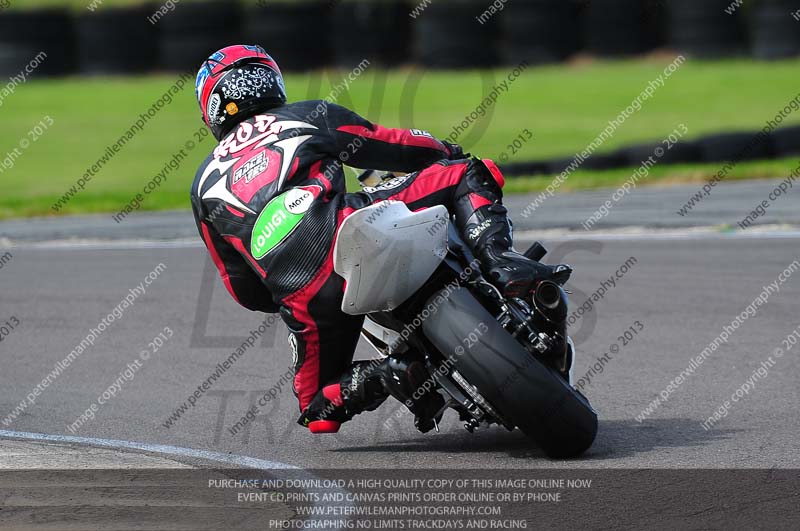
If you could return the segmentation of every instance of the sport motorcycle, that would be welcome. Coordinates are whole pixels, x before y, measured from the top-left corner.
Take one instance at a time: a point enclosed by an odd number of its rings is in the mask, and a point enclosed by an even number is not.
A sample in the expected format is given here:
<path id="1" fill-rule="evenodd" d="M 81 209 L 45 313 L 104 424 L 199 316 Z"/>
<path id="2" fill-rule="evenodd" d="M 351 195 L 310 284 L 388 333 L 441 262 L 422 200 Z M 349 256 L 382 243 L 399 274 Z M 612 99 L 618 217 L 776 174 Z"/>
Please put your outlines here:
<path id="1" fill-rule="evenodd" d="M 411 212 L 403 202 L 386 201 L 358 210 L 345 219 L 338 231 L 334 253 L 334 270 L 347 281 L 341 309 L 348 314 L 366 316 L 361 335 L 382 356 L 398 355 L 423 362 L 430 376 L 424 385 L 446 398 L 444 409 L 455 409 L 468 432 L 494 423 L 510 430 L 518 428 L 552 458 L 565 458 L 579 455 L 591 446 L 598 430 L 598 416 L 584 395 L 573 386 L 575 347 L 567 333 L 567 292 L 552 280 L 513 290 L 514 294 L 505 296 L 482 276 L 477 261 L 456 230 L 444 205 Z M 538 241 L 524 253 L 529 259 L 541 260 L 547 252 Z"/>

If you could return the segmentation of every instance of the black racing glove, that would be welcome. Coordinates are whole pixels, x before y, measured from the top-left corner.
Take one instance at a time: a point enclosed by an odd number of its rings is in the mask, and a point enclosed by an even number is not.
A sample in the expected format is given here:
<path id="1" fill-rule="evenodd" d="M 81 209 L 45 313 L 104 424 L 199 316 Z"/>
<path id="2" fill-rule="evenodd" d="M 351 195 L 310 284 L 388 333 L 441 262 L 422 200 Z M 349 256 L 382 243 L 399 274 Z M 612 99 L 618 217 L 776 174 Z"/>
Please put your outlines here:
<path id="1" fill-rule="evenodd" d="M 469 154 L 464 152 L 461 146 L 457 144 L 446 142 L 448 141 L 441 141 L 446 147 L 450 153 L 449 160 L 460 160 L 469 158 L 472 156 Z"/>

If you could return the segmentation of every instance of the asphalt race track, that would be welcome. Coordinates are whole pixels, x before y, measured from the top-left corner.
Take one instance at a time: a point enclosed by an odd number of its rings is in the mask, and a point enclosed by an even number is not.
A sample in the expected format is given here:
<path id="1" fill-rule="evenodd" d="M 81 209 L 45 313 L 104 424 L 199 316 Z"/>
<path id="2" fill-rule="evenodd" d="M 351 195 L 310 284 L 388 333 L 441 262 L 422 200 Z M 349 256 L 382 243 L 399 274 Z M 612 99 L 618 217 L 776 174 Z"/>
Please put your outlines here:
<path id="1" fill-rule="evenodd" d="M 237 306 L 226 294 L 198 240 L 183 241 L 194 234 L 191 225 L 168 230 L 152 219 L 189 221 L 185 213 L 135 218 L 160 230 L 139 235 L 147 240 L 177 238 L 160 242 L 121 241 L 44 242 L 73 223 L 103 231 L 101 222 L 71 220 L 0 224 L 0 234 L 11 242 L 0 270 L 0 322 L 15 324 L 0 344 L 0 433 L 22 432 L 158 444 L 261 459 L 302 468 L 555 468 L 566 464 L 547 459 L 519 433 L 495 428 L 467 434 L 452 412 L 445 417 L 440 433 L 419 434 L 396 402 L 388 402 L 375 412 L 360 415 L 337 435 L 313 436 L 295 423 L 298 411 L 292 392 L 280 382 L 291 361 L 283 324 L 275 323 L 168 428 L 163 424 L 264 319 Z M 727 233 L 714 231 L 622 234 L 595 232 L 559 235 L 547 233 L 546 246 L 577 269 L 570 286 L 574 311 L 627 262 L 624 273 L 572 327 L 579 353 L 575 375 L 602 418 L 597 442 L 584 457 L 568 462 L 570 468 L 797 468 L 796 437 L 800 345 L 787 349 L 782 341 L 800 326 L 800 268 L 785 279 L 752 314 L 739 319 L 729 338 L 668 393 L 668 399 L 643 420 L 635 419 L 671 382 L 785 270 L 800 257 L 800 233 L 790 227 L 782 231 Z M 33 389 L 161 263 L 167 267 L 145 289 L 16 418 L 8 417 Z M 243 429 L 231 429 L 270 388 L 275 396 Z M 748 390 L 725 410 L 725 415 L 706 429 L 701 425 L 749 381 Z M 68 235 L 89 240 L 99 237 L 88 229 Z M 94 404 L 93 419 L 73 425 Z M 523 225 L 525 239 L 537 227 L 535 221 Z M 745 188 L 739 200 L 747 205 L 754 196 Z M 115 393 L 100 405 L 97 400 L 111 387 Z M 149 345 L 161 333 L 164 346 Z M 358 357 L 372 355 L 361 345 Z M 620 338 L 631 329 L 632 340 Z M 511 201 L 517 211 L 522 198 Z"/>

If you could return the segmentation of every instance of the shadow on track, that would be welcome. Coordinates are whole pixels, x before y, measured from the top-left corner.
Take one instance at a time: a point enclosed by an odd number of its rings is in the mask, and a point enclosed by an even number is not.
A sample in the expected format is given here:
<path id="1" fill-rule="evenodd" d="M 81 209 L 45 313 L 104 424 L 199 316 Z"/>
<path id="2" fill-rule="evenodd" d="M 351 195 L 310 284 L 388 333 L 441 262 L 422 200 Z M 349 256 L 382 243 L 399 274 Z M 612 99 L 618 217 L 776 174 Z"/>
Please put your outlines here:
<path id="1" fill-rule="evenodd" d="M 632 420 L 601 420 L 598 436 L 593 447 L 578 460 L 610 460 L 630 457 L 662 448 L 682 448 L 708 444 L 720 439 L 727 438 L 739 430 L 703 430 L 697 420 L 682 418 L 651 419 L 642 423 Z M 459 454 L 502 452 L 515 459 L 527 459 L 546 458 L 545 454 L 537 448 L 520 431 L 509 432 L 501 428 L 493 427 L 470 434 L 460 429 L 452 429 L 438 434 L 434 433 L 426 436 L 392 442 L 382 442 L 367 446 L 350 446 L 329 450 L 333 452 L 352 452 L 356 453 L 371 452 L 435 452 Z"/>

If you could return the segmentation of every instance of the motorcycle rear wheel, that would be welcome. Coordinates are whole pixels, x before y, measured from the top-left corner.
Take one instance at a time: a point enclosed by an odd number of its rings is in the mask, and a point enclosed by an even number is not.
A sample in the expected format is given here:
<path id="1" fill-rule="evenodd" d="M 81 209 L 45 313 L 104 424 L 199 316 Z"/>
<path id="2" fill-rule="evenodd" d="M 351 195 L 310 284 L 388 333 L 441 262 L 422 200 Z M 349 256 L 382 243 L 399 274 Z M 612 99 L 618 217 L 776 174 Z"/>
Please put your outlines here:
<path id="1" fill-rule="evenodd" d="M 580 455 L 591 446 L 597 434 L 598 424 L 597 414 L 583 395 L 569 385 L 557 371 L 545 366 L 524 349 L 473 296 L 466 288 L 462 287 L 448 293 L 444 290 L 431 297 L 425 307 L 432 305 L 438 309 L 423 322 L 423 332 L 444 357 L 452 356 L 454 367 L 508 421 L 512 423 L 528 436 L 552 458 L 568 458 Z"/>

